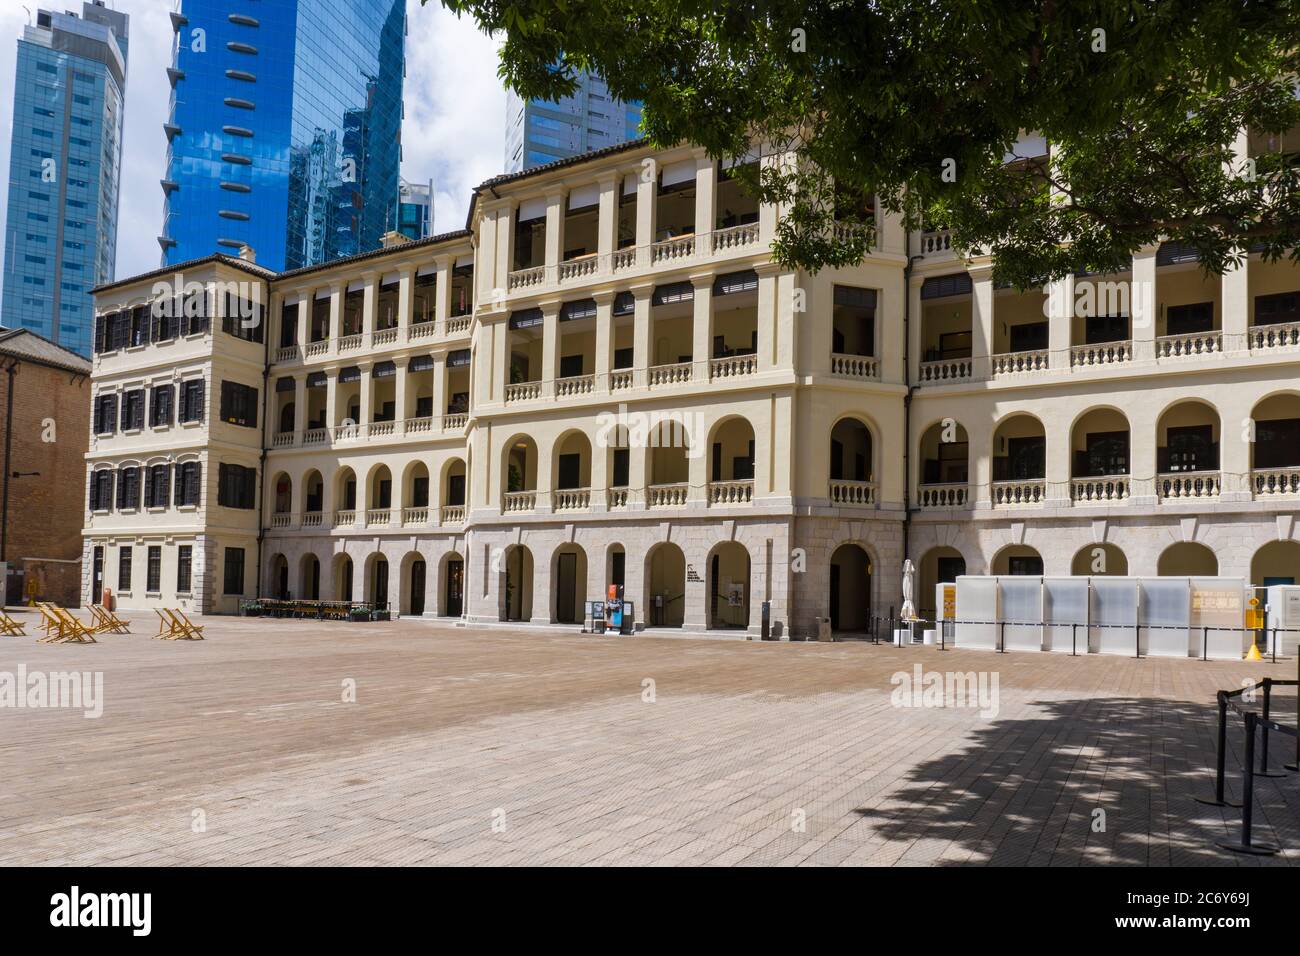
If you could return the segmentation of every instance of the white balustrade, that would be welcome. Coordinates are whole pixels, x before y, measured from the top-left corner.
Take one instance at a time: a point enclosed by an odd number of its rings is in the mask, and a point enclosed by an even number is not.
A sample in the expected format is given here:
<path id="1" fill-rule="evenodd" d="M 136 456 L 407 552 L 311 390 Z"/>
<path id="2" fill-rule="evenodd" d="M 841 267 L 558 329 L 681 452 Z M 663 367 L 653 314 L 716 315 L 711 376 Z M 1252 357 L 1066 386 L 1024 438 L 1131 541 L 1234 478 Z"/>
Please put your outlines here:
<path id="1" fill-rule="evenodd" d="M 1095 503 L 1120 501 L 1130 497 L 1130 480 L 1128 475 L 1112 475 L 1095 477 L 1073 478 L 1070 484 L 1071 500 L 1076 503 Z"/>
<path id="2" fill-rule="evenodd" d="M 654 366 L 647 370 L 647 380 L 650 387 L 658 387 L 689 382 L 692 375 L 692 362 L 683 362 L 671 364 Z"/>
<path id="3" fill-rule="evenodd" d="M 1133 360 L 1132 345 L 1130 340 L 1073 346 L 1070 351 L 1070 363 L 1072 367 L 1082 367 L 1117 364 Z"/>
<path id="4" fill-rule="evenodd" d="M 970 379 L 972 375 L 973 365 L 972 358 L 958 358 L 956 359 L 944 359 L 921 362 L 919 369 L 919 377 L 922 382 L 937 383 Z"/>
<path id="5" fill-rule="evenodd" d="M 992 368 L 994 376 L 1013 374 L 1024 372 L 1046 370 L 1049 366 L 1049 350 L 1031 350 L 1019 352 L 1003 353 L 992 356 Z"/>
<path id="6" fill-rule="evenodd" d="M 924 484 L 919 486 L 918 493 L 919 507 L 927 509 L 964 508 L 969 504 L 968 491 L 968 485 L 963 482 L 958 483 Z"/>
<path id="7" fill-rule="evenodd" d="M 744 248 L 758 243 L 760 235 L 759 223 L 754 222 L 716 230 L 712 235 L 712 248 L 715 253 L 732 249 Z"/>
<path id="8" fill-rule="evenodd" d="M 721 506 L 750 503 L 753 498 L 754 483 L 752 479 L 748 480 L 713 481 L 708 484 L 708 504 Z"/>
<path id="9" fill-rule="evenodd" d="M 681 260 L 693 256 L 695 249 L 695 235 L 688 235 L 669 239 L 655 243 L 651 246 L 651 264 Z"/>
<path id="10" fill-rule="evenodd" d="M 507 492 L 503 494 L 502 511 L 509 513 L 531 511 L 535 509 L 536 491 L 519 491 L 517 492 Z"/>
<path id="11" fill-rule="evenodd" d="M 832 353 L 831 358 L 831 371 L 833 375 L 864 380 L 875 380 L 879 378 L 879 362 L 875 357 Z"/>
<path id="12" fill-rule="evenodd" d="M 995 506 L 1008 507 L 1041 505 L 1046 498 L 1046 483 L 1044 479 L 1029 479 L 1025 480 L 1001 481 L 992 483 L 992 501 Z"/>
<path id="13" fill-rule="evenodd" d="M 858 507 L 871 506 L 875 504 L 876 487 L 874 482 L 857 480 L 830 479 L 829 485 L 828 496 L 833 504 L 844 506 L 854 506 Z"/>
<path id="14" fill-rule="evenodd" d="M 505 388 L 505 401 L 509 403 L 534 400 L 541 396 L 541 381 L 508 384 Z"/>
<path id="15" fill-rule="evenodd" d="M 568 511 L 589 510 L 590 504 L 591 492 L 589 488 L 581 488 L 577 489 L 559 489 L 551 491 L 552 511 Z"/>
<path id="16" fill-rule="evenodd" d="M 1163 474 L 1157 475 L 1157 491 L 1161 500 L 1207 499 L 1217 498 L 1221 490 L 1221 474 L 1216 471 L 1204 471 Z"/>
<path id="17" fill-rule="evenodd" d="M 570 396 L 588 394 L 594 391 L 595 375 L 583 375 L 581 376 L 573 376 L 557 379 L 555 383 L 555 393 L 557 397 L 566 397 Z"/>
<path id="18" fill-rule="evenodd" d="M 680 507 L 685 505 L 687 500 L 689 485 L 684 483 L 650 485 L 647 489 L 647 505 L 652 508 L 661 508 Z"/>
<path id="19" fill-rule="evenodd" d="M 715 380 L 742 377 L 755 374 L 758 369 L 757 356 L 752 354 L 746 355 L 736 355 L 712 359 L 710 363 L 710 379 Z"/>
<path id="20" fill-rule="evenodd" d="M 1177 335 L 1160 336 L 1156 340 L 1156 354 L 1158 358 L 1170 358 L 1219 353 L 1222 352 L 1222 333 L 1216 330 L 1207 332 Z"/>
<path id="21" fill-rule="evenodd" d="M 539 286 L 545 281 L 545 266 L 536 266 L 511 272 L 508 276 L 508 291 Z"/>

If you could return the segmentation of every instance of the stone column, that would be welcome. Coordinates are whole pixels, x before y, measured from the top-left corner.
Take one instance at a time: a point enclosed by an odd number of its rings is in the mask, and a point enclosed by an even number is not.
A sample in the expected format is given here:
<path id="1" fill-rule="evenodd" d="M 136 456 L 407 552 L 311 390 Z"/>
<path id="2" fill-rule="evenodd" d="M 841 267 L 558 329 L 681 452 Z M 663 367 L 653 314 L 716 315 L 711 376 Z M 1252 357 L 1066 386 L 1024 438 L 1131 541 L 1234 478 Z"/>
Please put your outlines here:
<path id="1" fill-rule="evenodd" d="M 407 339 L 412 322 L 414 298 L 414 288 L 415 268 L 408 267 L 401 270 L 399 274 L 398 307 L 398 323 L 400 330 L 399 335 L 402 342 Z"/>
<path id="2" fill-rule="evenodd" d="M 778 364 L 778 338 L 782 332 L 781 323 L 783 318 L 787 319 L 787 324 L 792 326 L 794 321 L 801 321 L 807 314 L 791 313 L 783 317 L 779 301 L 779 291 L 780 269 L 774 264 L 765 264 L 758 265 L 757 316 L 757 358 L 759 371 L 769 371 Z"/>
<path id="3" fill-rule="evenodd" d="M 437 266 L 435 311 L 438 333 L 445 335 L 451 310 L 451 281 L 454 264 L 452 257 L 446 256 L 440 256 L 435 260 Z"/>
<path id="4" fill-rule="evenodd" d="M 712 299 L 713 275 L 691 275 L 691 281 L 694 287 L 694 303 L 692 347 L 692 380 L 698 383 L 706 383 L 709 379 L 712 337 Z"/>
<path id="5" fill-rule="evenodd" d="M 1146 245 L 1133 256 L 1130 289 L 1130 317 L 1133 348 L 1133 361 L 1151 362 L 1155 360 L 1155 341 L 1157 333 L 1158 307 L 1156 257 L 1158 245 Z"/>
<path id="6" fill-rule="evenodd" d="M 396 360 L 395 395 L 395 415 L 403 434 L 405 431 L 405 422 L 409 418 L 408 379 L 407 358 L 403 357 Z"/>
<path id="7" fill-rule="evenodd" d="M 338 354 L 338 342 L 342 321 L 342 302 L 344 293 L 342 284 L 335 283 L 330 289 L 330 309 L 329 326 L 330 354 Z"/>
<path id="8" fill-rule="evenodd" d="M 372 423 L 372 405 L 373 401 L 372 388 L 372 364 L 367 361 L 359 364 L 361 373 L 360 390 L 360 411 L 358 424 L 367 427 Z"/>
<path id="9" fill-rule="evenodd" d="M 644 270 L 651 265 L 651 248 L 654 242 L 656 222 L 657 182 L 658 181 L 657 164 L 650 160 L 650 165 L 641 167 L 637 172 L 638 178 L 636 198 L 636 252 L 638 268 Z"/>
<path id="10" fill-rule="evenodd" d="M 555 395 L 555 382 L 559 375 L 559 353 L 560 349 L 559 334 L 559 303 L 547 303 L 542 305 L 543 317 L 542 395 Z"/>
<path id="11" fill-rule="evenodd" d="M 712 258 L 712 235 L 716 222 L 716 180 L 717 176 L 714 162 L 703 149 L 695 149 L 694 153 L 696 164 L 696 187 L 695 212 L 696 258 L 700 260 L 708 260 Z"/>
<path id="12" fill-rule="evenodd" d="M 621 180 L 615 173 L 608 173 L 599 177 L 600 194 L 599 198 L 597 239 L 598 269 L 600 274 L 608 274 L 612 272 L 612 257 L 616 244 L 618 205 L 620 195 L 619 188 Z"/>
<path id="13" fill-rule="evenodd" d="M 333 429 L 339 424 L 337 414 L 338 380 L 338 370 L 331 369 L 327 371 L 326 394 L 326 422 L 327 436 L 331 441 L 333 438 Z"/>
<path id="14" fill-rule="evenodd" d="M 310 321 L 311 309 L 314 302 L 314 293 L 311 289 L 300 294 L 298 302 L 297 327 L 295 340 L 300 350 L 304 350 L 309 340 L 310 332 Z"/>
<path id="15" fill-rule="evenodd" d="M 924 303 L 921 297 L 921 291 L 925 280 L 922 276 L 911 275 L 906 288 L 902 291 L 910 298 L 908 337 L 910 383 L 915 384 L 920 382 L 920 367 L 924 359 L 925 340 L 924 335 Z M 882 311 L 878 306 L 877 312 L 879 316 Z"/>
<path id="16" fill-rule="evenodd" d="M 295 376 L 295 406 L 294 423 L 295 443 L 300 444 L 306 427 L 307 419 L 307 397 L 306 380 L 307 376 L 305 374 Z"/>
<path id="17" fill-rule="evenodd" d="M 363 282 L 363 310 L 362 333 L 368 337 L 373 334 L 377 326 L 377 295 L 378 275 L 373 272 L 364 273 Z"/>
<path id="18" fill-rule="evenodd" d="M 992 267 L 979 267 L 971 269 L 969 273 L 972 281 L 972 354 L 973 376 L 977 379 L 988 378 L 991 374 L 991 356 L 993 352 L 994 331 Z"/>
<path id="19" fill-rule="evenodd" d="M 608 291 L 594 293 L 593 297 L 596 303 L 596 318 L 594 372 L 595 390 L 603 392 L 609 391 L 609 373 L 612 366 L 614 335 L 612 310 L 615 293 Z"/>
<path id="20" fill-rule="evenodd" d="M 547 206 L 545 244 L 545 281 L 552 284 L 558 280 L 558 266 L 563 256 L 563 233 L 566 193 L 562 190 L 551 190 L 546 195 Z"/>
<path id="21" fill-rule="evenodd" d="M 635 387 L 644 388 L 647 384 L 647 370 L 651 364 L 651 309 L 653 285 L 633 288 L 634 304 L 634 325 L 633 362 Z"/>
<path id="22" fill-rule="evenodd" d="M 447 359 L 445 354 L 436 358 L 433 369 L 432 398 L 432 416 L 439 421 L 446 415 L 447 402 L 446 387 L 446 371 Z"/>
<path id="23" fill-rule="evenodd" d="M 1048 304 L 1049 340 L 1049 369 L 1067 371 L 1070 367 L 1070 352 L 1072 341 L 1072 330 L 1074 317 L 1075 287 L 1075 276 L 1070 275 L 1049 284 L 1045 289 Z"/>

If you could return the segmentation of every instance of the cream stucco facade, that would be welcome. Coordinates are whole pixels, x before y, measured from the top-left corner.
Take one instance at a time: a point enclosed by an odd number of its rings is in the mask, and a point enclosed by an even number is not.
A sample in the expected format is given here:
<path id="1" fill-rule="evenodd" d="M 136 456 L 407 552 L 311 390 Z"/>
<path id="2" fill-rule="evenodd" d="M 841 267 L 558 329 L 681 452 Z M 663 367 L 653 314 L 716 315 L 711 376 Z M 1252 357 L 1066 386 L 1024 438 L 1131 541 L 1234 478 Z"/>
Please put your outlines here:
<path id="1" fill-rule="evenodd" d="M 941 233 L 907 235 L 896 219 L 881 214 L 876 247 L 859 266 L 810 274 L 780 266 L 770 253 L 779 210 L 755 204 L 698 148 L 657 151 L 635 144 L 484 183 L 475 196 L 468 230 L 279 276 L 223 257 L 179 270 L 200 283 L 241 282 L 262 297 L 265 335 L 252 342 L 211 325 L 172 339 L 97 352 L 93 382 L 98 397 L 202 375 L 209 393 L 204 420 L 94 436 L 86 470 L 204 461 L 202 494 L 197 504 L 88 509 L 85 534 L 88 597 L 102 547 L 101 584 L 117 585 L 120 549 L 136 549 L 124 607 L 183 601 L 199 611 L 228 612 L 255 595 L 385 602 L 400 613 L 542 623 L 582 621 L 584 605 L 618 582 L 644 625 L 758 630 L 764 601 L 777 634 L 812 634 L 818 616 L 850 631 L 897 606 L 904 553 L 918 563 L 923 607 L 935 581 L 958 572 L 1095 573 L 1215 571 L 1254 579 L 1300 577 L 1300 460 L 1289 461 L 1300 417 L 1300 316 L 1292 316 L 1300 277 L 1292 266 L 1253 261 L 1213 279 L 1170 247 L 1142 251 L 1124 276 L 1080 276 L 1031 293 L 995 288 L 987 261 L 958 259 Z M 101 316 L 150 303 L 171 273 L 122 281 L 97 292 Z M 255 507 L 226 507 L 216 487 L 221 463 L 256 468 Z M 221 413 L 223 381 L 257 387 L 257 427 L 230 424 Z M 178 545 L 193 547 L 190 591 L 176 595 Z M 230 581 L 229 549 L 243 549 L 246 581 Z M 159 547 L 157 580 L 148 580 L 149 547 Z"/>

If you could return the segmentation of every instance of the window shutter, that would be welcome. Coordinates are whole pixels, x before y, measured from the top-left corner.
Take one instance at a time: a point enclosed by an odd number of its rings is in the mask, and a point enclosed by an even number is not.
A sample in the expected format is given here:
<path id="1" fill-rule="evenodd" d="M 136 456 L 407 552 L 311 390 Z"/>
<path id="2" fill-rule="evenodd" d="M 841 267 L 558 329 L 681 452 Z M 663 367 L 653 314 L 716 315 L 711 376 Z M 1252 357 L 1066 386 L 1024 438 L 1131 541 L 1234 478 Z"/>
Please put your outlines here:
<path id="1" fill-rule="evenodd" d="M 204 404 L 205 400 L 204 387 L 204 380 L 200 379 L 192 397 L 191 408 L 191 418 L 194 420 L 201 420 L 204 415 Z"/>
<path id="2" fill-rule="evenodd" d="M 136 393 L 136 400 L 132 407 L 132 424 L 134 428 L 142 428 L 144 424 L 144 399 L 145 397 L 142 389 Z"/>
<path id="3" fill-rule="evenodd" d="M 126 507 L 126 499 L 125 495 L 126 489 L 126 482 L 123 480 L 125 469 L 121 468 L 118 471 L 116 506 L 119 510 Z"/>
<path id="4" fill-rule="evenodd" d="M 154 342 L 161 341 L 162 337 L 160 323 L 161 309 L 156 302 L 150 309 L 149 330 L 148 341 Z"/>
<path id="5" fill-rule="evenodd" d="M 196 506 L 200 504 L 201 492 L 201 480 L 202 466 L 200 462 L 195 462 L 187 482 L 186 494 L 188 503 Z"/>
<path id="6" fill-rule="evenodd" d="M 88 498 L 88 509 L 92 511 L 97 510 L 96 505 L 98 490 L 98 472 L 92 471 L 89 476 L 88 487 L 89 491 Z"/>
<path id="7" fill-rule="evenodd" d="M 116 430 L 117 414 L 117 404 L 118 400 L 116 395 L 111 395 L 107 397 L 103 423 L 105 431 L 111 433 Z"/>
<path id="8" fill-rule="evenodd" d="M 97 397 L 94 404 L 93 413 L 93 422 L 92 426 L 94 434 L 98 435 L 102 429 L 103 409 L 103 401 L 102 397 Z"/>
<path id="9" fill-rule="evenodd" d="M 169 462 L 164 468 L 161 493 L 161 504 L 166 504 L 170 497 L 173 480 L 173 470 L 175 466 Z"/>
<path id="10" fill-rule="evenodd" d="M 106 317 L 103 313 L 95 316 L 94 323 L 94 349 L 95 353 L 101 353 L 104 351 L 105 331 L 105 321 Z"/>
<path id="11" fill-rule="evenodd" d="M 143 470 L 143 504 L 146 509 L 153 504 L 153 477 L 154 466 L 149 466 Z"/>

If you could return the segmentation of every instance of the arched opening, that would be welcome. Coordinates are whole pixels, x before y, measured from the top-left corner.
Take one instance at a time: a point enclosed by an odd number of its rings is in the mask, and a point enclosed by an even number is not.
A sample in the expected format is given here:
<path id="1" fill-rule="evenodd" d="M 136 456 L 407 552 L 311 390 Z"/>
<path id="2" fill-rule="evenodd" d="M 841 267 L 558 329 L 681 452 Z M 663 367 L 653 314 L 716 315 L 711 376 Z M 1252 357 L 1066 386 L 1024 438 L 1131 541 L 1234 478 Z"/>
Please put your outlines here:
<path id="1" fill-rule="evenodd" d="M 620 588 L 626 588 L 626 553 L 624 547 L 620 544 L 612 544 L 606 550 L 606 570 L 604 578 L 606 585 L 614 585 Z M 606 595 L 597 595 L 593 600 L 598 599 Z M 624 597 L 631 598 L 630 594 Z"/>
<path id="2" fill-rule="evenodd" d="M 994 431 L 992 470 L 993 481 L 992 496 L 994 505 L 1040 504 L 1045 495 L 1046 439 L 1044 426 L 1036 417 L 1026 414 L 1015 414 L 1003 420 Z"/>
<path id="3" fill-rule="evenodd" d="M 441 484 L 441 519 L 444 524 L 463 523 L 466 503 L 467 464 L 462 458 L 453 458 L 444 466 Z"/>
<path id="4" fill-rule="evenodd" d="M 855 418 L 844 418 L 834 424 L 831 430 L 830 445 L 829 474 L 832 485 L 831 497 L 834 501 L 843 499 L 853 502 L 853 496 L 837 495 L 835 485 L 849 486 L 870 484 L 873 479 L 873 442 L 871 432 L 866 424 Z"/>
<path id="5" fill-rule="evenodd" d="M 967 504 L 967 487 L 969 479 L 969 439 L 965 428 L 954 420 L 948 419 L 931 424 L 922 435 L 919 447 L 920 456 L 919 467 L 918 503 L 921 507 L 930 508 L 956 507 Z"/>
<path id="6" fill-rule="evenodd" d="M 450 552 L 442 558 L 440 574 L 440 593 L 442 598 L 439 616 L 457 618 L 464 615 L 464 559 L 458 552 Z"/>
<path id="7" fill-rule="evenodd" d="M 630 449 L 627 427 L 618 424 L 604 436 L 607 458 L 606 465 L 608 480 L 607 505 L 610 509 L 627 507 L 628 502 L 628 491 L 630 483 Z M 598 443 L 602 440 L 598 434 Z"/>
<path id="8" fill-rule="evenodd" d="M 1158 559 L 1157 575 L 1162 576 L 1213 576 L 1218 574 L 1218 562 L 1214 552 L 1204 545 L 1196 542 L 1179 542 L 1165 549 Z"/>
<path id="9" fill-rule="evenodd" d="M 292 510 L 292 481 L 288 474 L 281 472 L 275 475 L 272 486 L 274 497 L 273 514 L 288 516 Z"/>
<path id="10" fill-rule="evenodd" d="M 319 471 L 313 469 L 308 471 L 303 481 L 304 499 L 303 505 L 304 515 L 319 515 L 323 508 L 323 480 Z M 318 520 L 312 523 L 319 524 Z"/>
<path id="11" fill-rule="evenodd" d="M 918 568 L 919 589 L 914 596 L 914 602 L 921 617 L 934 620 L 936 609 L 936 589 L 939 584 L 955 583 L 957 577 L 967 573 L 966 561 L 958 549 L 948 546 L 940 546 L 929 549 L 921 558 Z"/>
<path id="12" fill-rule="evenodd" d="M 335 479 L 335 502 L 336 514 L 341 512 L 350 516 L 354 514 L 357 506 L 357 485 L 355 473 L 350 467 L 344 466 L 337 471 Z"/>
<path id="13" fill-rule="evenodd" d="M 556 442 L 553 452 L 553 487 L 556 493 L 553 497 L 553 509 L 559 511 L 585 508 L 589 506 L 589 493 L 591 478 L 591 445 L 586 435 L 579 431 L 572 431 L 563 436 Z"/>
<path id="14" fill-rule="evenodd" d="M 1300 394 L 1278 394 L 1265 399 L 1254 406 L 1251 417 L 1254 427 L 1254 440 L 1250 446 L 1253 486 L 1257 496 L 1300 494 Z"/>
<path id="15" fill-rule="evenodd" d="M 747 420 L 741 417 L 731 417 L 714 428 L 709 445 L 710 456 L 709 475 L 710 487 L 709 504 L 733 504 L 751 500 L 753 492 L 755 442 L 753 428 Z"/>
<path id="16" fill-rule="evenodd" d="M 669 542 L 661 542 L 652 547 L 646 557 L 645 579 L 646 584 L 645 607 L 645 618 L 650 626 L 669 627 L 680 627 L 684 624 L 686 565 L 684 554 L 676 544 Z"/>
<path id="17" fill-rule="evenodd" d="M 552 618 L 556 623 L 582 624 L 585 620 L 587 569 L 587 558 L 584 550 L 576 544 L 570 543 L 559 546 L 552 559 L 552 575 L 554 599 Z"/>
<path id="18" fill-rule="evenodd" d="M 301 557 L 299 576 L 299 593 L 304 600 L 321 600 L 320 579 L 320 562 L 315 554 L 309 553 Z"/>
<path id="19" fill-rule="evenodd" d="M 1037 550 L 1027 545 L 1009 545 L 1000 550 L 995 556 L 992 565 L 992 574 L 1002 576 L 1041 576 L 1044 572 L 1043 559 Z"/>
<path id="20" fill-rule="evenodd" d="M 418 616 L 424 613 L 426 605 L 426 589 L 427 569 L 425 559 L 416 552 L 410 552 L 402 560 L 403 576 L 401 587 L 400 613 Z"/>
<path id="21" fill-rule="evenodd" d="M 691 443 L 691 436 L 680 424 L 670 421 L 661 423 L 651 430 L 647 438 L 649 445 L 647 487 L 647 502 L 650 507 L 678 507 L 685 504 L 689 488 L 689 464 L 688 453 Z"/>
<path id="22" fill-rule="evenodd" d="M 502 486 L 504 491 L 503 511 L 532 510 L 535 505 L 535 494 L 537 482 L 538 451 L 535 443 L 529 436 L 521 435 L 510 441 L 505 447 L 503 467 L 504 471 Z"/>
<path id="23" fill-rule="evenodd" d="M 430 484 L 429 469 L 423 461 L 415 461 L 409 465 L 405 471 L 403 481 L 403 507 L 409 511 L 423 511 L 426 516 L 430 501 Z"/>
<path id="24" fill-rule="evenodd" d="M 277 553 L 272 558 L 270 564 L 270 578 L 273 597 L 283 600 L 288 600 L 291 596 L 289 577 L 289 565 L 287 559 L 283 554 Z"/>
<path id="25" fill-rule="evenodd" d="M 1300 581 L 1300 542 L 1289 540 L 1278 540 L 1264 545 L 1257 551 L 1252 559 L 1251 572 L 1251 583 L 1256 586 L 1265 587 L 1276 585 L 1293 585 Z"/>
<path id="26" fill-rule="evenodd" d="M 1091 409 L 1074 422 L 1071 435 L 1071 497 L 1073 501 L 1083 502 L 1116 500 L 1128 497 L 1130 460 L 1130 431 L 1127 418 L 1120 411 L 1110 408 Z"/>
<path id="27" fill-rule="evenodd" d="M 710 554 L 708 566 L 708 627 L 714 629 L 747 629 L 750 618 L 750 590 L 751 568 L 749 551 L 740 542 L 731 541 L 720 544 Z"/>
<path id="28" fill-rule="evenodd" d="M 334 567 L 334 588 L 335 600 L 344 601 L 353 601 L 353 563 L 349 555 L 341 554 L 335 558 Z"/>
<path id="29" fill-rule="evenodd" d="M 522 622 L 530 620 L 532 613 L 533 558 L 528 548 L 520 544 L 509 547 L 504 557 L 503 568 L 503 586 L 501 620 L 516 622 Z"/>
<path id="30" fill-rule="evenodd" d="M 371 470 L 368 493 L 368 511 L 388 511 L 392 506 L 392 483 L 391 472 L 387 466 L 382 464 Z"/>
<path id="31" fill-rule="evenodd" d="M 278 428 L 278 434 L 292 434 L 295 430 L 295 422 L 296 406 L 294 401 L 289 401 L 281 406 L 279 415 Z"/>
<path id="32" fill-rule="evenodd" d="M 1071 574 L 1082 576 L 1126 576 L 1128 572 L 1128 561 L 1123 551 L 1112 543 L 1094 543 L 1081 548 L 1075 555 L 1072 562 Z"/>
<path id="33" fill-rule="evenodd" d="M 369 560 L 369 571 L 367 589 L 367 601 L 374 607 L 378 609 L 387 609 L 389 605 L 388 595 L 389 581 L 389 569 L 388 562 L 385 556 L 381 554 L 374 554 Z"/>
<path id="34" fill-rule="evenodd" d="M 1209 498 L 1219 495 L 1220 423 L 1218 412 L 1208 403 L 1193 400 L 1176 403 L 1164 411 L 1157 422 L 1157 493 L 1162 499 Z"/>
<path id="35" fill-rule="evenodd" d="M 856 544 L 848 543 L 839 546 L 832 554 L 830 564 L 829 601 L 830 629 L 847 633 L 867 631 L 870 627 L 873 565 L 870 557 L 864 548 Z"/>

